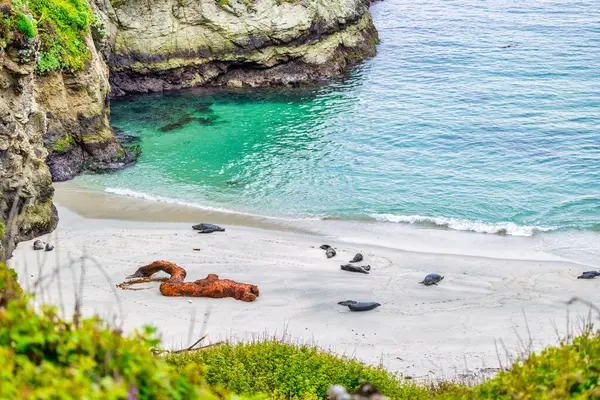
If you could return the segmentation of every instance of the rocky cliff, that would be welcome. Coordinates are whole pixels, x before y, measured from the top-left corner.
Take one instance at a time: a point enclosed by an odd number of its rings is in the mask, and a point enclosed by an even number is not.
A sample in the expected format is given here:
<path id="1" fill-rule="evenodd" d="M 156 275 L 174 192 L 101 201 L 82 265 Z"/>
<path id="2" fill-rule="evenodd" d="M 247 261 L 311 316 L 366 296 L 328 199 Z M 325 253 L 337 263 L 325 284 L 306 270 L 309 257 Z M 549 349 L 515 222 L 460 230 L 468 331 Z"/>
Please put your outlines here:
<path id="1" fill-rule="evenodd" d="M 46 162 L 49 167 L 54 181 L 62 181 L 70 179 L 84 170 L 94 171 L 119 169 L 133 160 L 128 152 L 116 139 L 110 126 L 110 118 L 109 98 L 110 88 L 108 76 L 108 68 L 96 49 L 90 35 L 84 39 L 90 52 L 90 57 L 83 70 L 70 73 L 52 73 L 35 76 L 35 99 L 40 108 L 45 111 L 46 121 L 46 129 L 44 133 L 44 144 L 49 153 Z"/>
<path id="2" fill-rule="evenodd" d="M 202 85 L 244 87 L 283 85 L 291 86 L 342 75 L 349 65 L 375 54 L 377 35 L 365 0 L 249 0 L 96 0 L 95 8 L 107 26 L 108 36 L 107 57 L 111 73 L 110 77 L 113 95 L 117 96 L 133 92 L 159 91 Z"/>
<path id="3" fill-rule="evenodd" d="M 168 90 L 194 86 L 211 86 L 248 87 L 283 85 L 292 86 L 342 75 L 351 64 L 375 54 L 377 34 L 368 10 L 369 0 L 156 0 L 72 0 L 66 3 L 53 0 L 27 0 L 14 2 L 0 3 L 0 196 L 0 259 L 9 253 L 15 242 L 51 231 L 57 224 L 56 210 L 52 204 L 52 182 L 70 179 L 80 172 L 117 169 L 133 161 L 133 157 L 116 139 L 110 127 L 109 95 L 120 96 L 129 93 Z"/>
<path id="4" fill-rule="evenodd" d="M 7 256 L 17 241 L 32 238 L 40 234 L 51 231 L 56 226 L 57 220 L 56 210 L 52 204 L 53 189 L 51 175 L 45 163 L 47 152 L 42 141 L 46 128 L 46 114 L 35 102 L 35 62 L 22 63 L 17 48 L 9 48 L 0 53 L 0 228 L 0 260 Z"/>

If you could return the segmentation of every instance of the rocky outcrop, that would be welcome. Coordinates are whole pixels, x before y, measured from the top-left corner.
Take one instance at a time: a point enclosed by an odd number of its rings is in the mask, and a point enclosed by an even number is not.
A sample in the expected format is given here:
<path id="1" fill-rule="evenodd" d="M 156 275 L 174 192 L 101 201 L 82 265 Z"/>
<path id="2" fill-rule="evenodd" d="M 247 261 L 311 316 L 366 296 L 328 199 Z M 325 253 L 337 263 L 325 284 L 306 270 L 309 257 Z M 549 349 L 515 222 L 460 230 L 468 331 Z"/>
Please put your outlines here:
<path id="1" fill-rule="evenodd" d="M 70 179 L 84 170 L 112 170 L 121 168 L 132 161 L 132 156 L 116 139 L 110 126 L 110 118 L 109 98 L 110 89 L 107 66 L 97 51 L 91 37 L 85 37 L 92 58 L 87 62 L 84 70 L 70 73 L 60 73 L 56 72 L 35 77 L 35 100 L 45 113 L 47 129 L 44 134 L 44 144 L 48 150 L 49 154 L 46 160 L 54 181 L 62 181 Z"/>
<path id="2" fill-rule="evenodd" d="M 96 0 L 95 7 L 107 26 L 108 37 L 106 53 L 111 71 L 112 94 L 117 96 L 129 93 L 167 90 L 196 86 L 213 86 L 248 87 L 283 85 L 292 86 L 342 75 L 350 65 L 374 54 L 378 36 L 368 11 L 368 3 L 363 0 L 332 0 L 325 2 L 318 0 L 148 0 Z"/>
<path id="3" fill-rule="evenodd" d="M 8 47 L 6 51 L 0 51 L 0 238 L 0 260 L 8 256 L 17 241 L 30 239 L 54 229 L 58 220 L 56 210 L 52 203 L 53 192 L 51 174 L 44 161 L 47 154 L 43 141 L 46 130 L 46 118 L 44 110 L 39 107 L 35 100 L 35 80 L 34 73 L 35 63 L 20 63 L 22 60 L 17 49 Z M 36 46 L 34 41 L 31 46 Z"/>

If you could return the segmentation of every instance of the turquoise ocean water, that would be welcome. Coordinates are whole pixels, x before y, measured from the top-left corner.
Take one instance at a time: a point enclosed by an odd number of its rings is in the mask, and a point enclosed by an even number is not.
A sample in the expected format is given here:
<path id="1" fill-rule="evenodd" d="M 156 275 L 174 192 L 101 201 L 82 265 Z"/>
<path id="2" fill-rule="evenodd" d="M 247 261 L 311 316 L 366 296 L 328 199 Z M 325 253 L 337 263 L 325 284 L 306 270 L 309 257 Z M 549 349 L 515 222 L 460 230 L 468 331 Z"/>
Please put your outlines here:
<path id="1" fill-rule="evenodd" d="M 280 90 L 215 91 L 199 90 L 136 96 L 112 102 L 113 126 L 137 138 L 144 153 L 135 166 L 116 173 L 78 177 L 79 185 L 121 195 L 276 217 L 295 218 L 334 217 L 442 225 L 461 230 L 529 236 L 542 231 L 600 231 L 600 3 L 596 0 L 387 0 L 371 6 L 381 40 L 377 56 L 356 67 L 346 79 L 311 88 Z"/>

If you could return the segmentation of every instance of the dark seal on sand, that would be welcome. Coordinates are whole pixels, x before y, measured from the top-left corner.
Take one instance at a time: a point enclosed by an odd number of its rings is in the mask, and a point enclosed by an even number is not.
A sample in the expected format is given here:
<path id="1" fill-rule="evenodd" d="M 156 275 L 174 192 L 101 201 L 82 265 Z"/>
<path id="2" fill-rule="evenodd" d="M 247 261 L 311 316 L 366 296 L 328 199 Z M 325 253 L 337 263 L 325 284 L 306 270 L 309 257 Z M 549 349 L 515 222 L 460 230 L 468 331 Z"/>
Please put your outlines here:
<path id="1" fill-rule="evenodd" d="M 363 261 L 363 255 L 361 253 L 357 253 L 354 257 L 350 262 L 353 263 Z"/>
<path id="2" fill-rule="evenodd" d="M 331 258 L 335 256 L 336 255 L 336 251 L 331 247 L 326 250 L 326 254 L 327 258 Z"/>
<path id="3" fill-rule="evenodd" d="M 381 304 L 376 302 L 359 302 L 352 300 L 344 300 L 346 301 L 342 301 L 338 302 L 339 305 L 348 306 L 351 311 L 366 311 L 371 310 L 380 306 L 381 306 Z"/>
<path id="4" fill-rule="evenodd" d="M 380 306 L 381 306 L 381 304 L 376 302 L 357 302 L 355 303 L 351 303 L 347 305 L 350 310 L 353 311 L 367 311 L 372 310 Z"/>
<path id="5" fill-rule="evenodd" d="M 211 233 L 221 231 L 221 232 L 225 231 L 225 229 L 217 225 L 206 223 L 199 223 L 201 224 L 193 225 L 192 229 L 200 231 L 197 233 Z"/>
<path id="6" fill-rule="evenodd" d="M 432 285 L 436 285 L 445 277 L 438 275 L 440 274 L 428 274 L 422 282 L 418 282 L 423 284 L 426 286 Z"/>
<path id="7" fill-rule="evenodd" d="M 40 240 L 36 240 L 33 244 L 33 249 L 36 250 L 40 250 L 44 249 L 44 242 Z"/>
<path id="8" fill-rule="evenodd" d="M 326 244 L 324 244 L 320 246 L 320 249 L 327 250 L 327 249 L 331 248 L 331 246 Z"/>
<path id="9" fill-rule="evenodd" d="M 598 271 L 585 271 L 587 272 L 583 272 L 582 275 L 581 275 L 576 278 L 581 279 L 592 279 L 596 277 L 596 276 L 600 276 L 600 272 Z"/>
<path id="10" fill-rule="evenodd" d="M 341 269 L 347 271 L 352 272 L 356 272 L 360 273 L 369 274 L 370 269 L 371 269 L 370 265 L 364 266 L 356 266 L 349 264 L 345 264 L 347 265 L 341 265 Z"/>

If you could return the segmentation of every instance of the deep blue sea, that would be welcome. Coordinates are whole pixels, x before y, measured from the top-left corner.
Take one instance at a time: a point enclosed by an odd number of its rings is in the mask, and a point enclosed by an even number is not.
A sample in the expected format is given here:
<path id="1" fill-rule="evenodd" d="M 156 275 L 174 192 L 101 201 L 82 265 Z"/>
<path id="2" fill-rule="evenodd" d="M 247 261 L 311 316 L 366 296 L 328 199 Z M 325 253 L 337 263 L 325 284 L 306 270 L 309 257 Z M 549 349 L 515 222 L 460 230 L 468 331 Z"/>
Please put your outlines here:
<path id="1" fill-rule="evenodd" d="M 387 0 L 373 4 L 372 13 L 381 38 L 377 56 L 354 68 L 346 79 L 311 88 L 289 90 L 195 91 L 137 96 L 112 102 L 112 122 L 115 127 L 138 138 L 143 154 L 136 166 L 111 174 L 81 176 L 76 182 L 87 187 L 122 195 L 277 217 L 294 218 L 334 217 L 443 225 L 454 229 L 528 236 L 546 230 L 600 230 L 600 2 L 596 0 Z"/>

